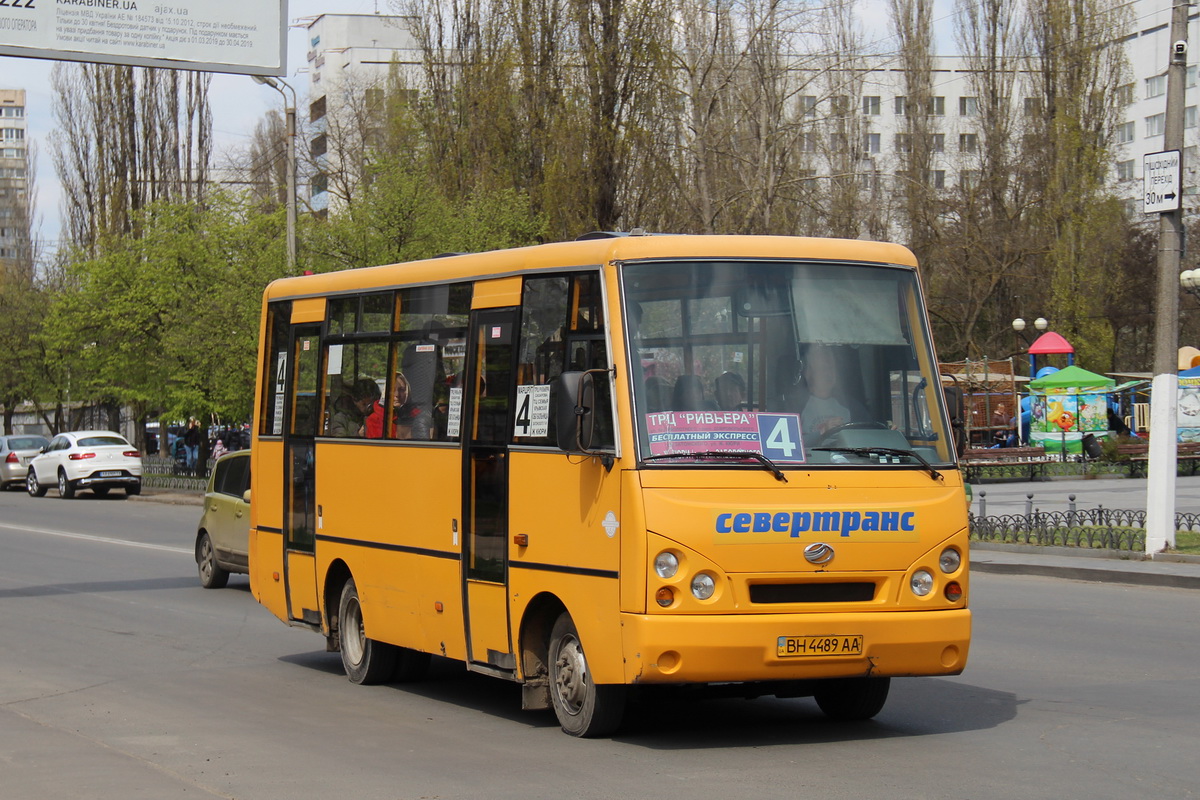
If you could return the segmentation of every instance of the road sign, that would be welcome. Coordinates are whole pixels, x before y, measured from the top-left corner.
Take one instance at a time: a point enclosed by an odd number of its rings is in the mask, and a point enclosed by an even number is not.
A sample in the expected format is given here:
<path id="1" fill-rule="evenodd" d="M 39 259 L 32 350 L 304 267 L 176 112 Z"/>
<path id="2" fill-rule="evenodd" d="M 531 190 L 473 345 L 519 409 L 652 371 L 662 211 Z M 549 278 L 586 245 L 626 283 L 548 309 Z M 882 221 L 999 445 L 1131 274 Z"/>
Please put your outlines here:
<path id="1" fill-rule="evenodd" d="M 1172 212 L 1181 209 L 1181 154 L 1179 150 L 1170 150 L 1146 154 L 1143 160 L 1143 213 L 1154 213 Z"/>

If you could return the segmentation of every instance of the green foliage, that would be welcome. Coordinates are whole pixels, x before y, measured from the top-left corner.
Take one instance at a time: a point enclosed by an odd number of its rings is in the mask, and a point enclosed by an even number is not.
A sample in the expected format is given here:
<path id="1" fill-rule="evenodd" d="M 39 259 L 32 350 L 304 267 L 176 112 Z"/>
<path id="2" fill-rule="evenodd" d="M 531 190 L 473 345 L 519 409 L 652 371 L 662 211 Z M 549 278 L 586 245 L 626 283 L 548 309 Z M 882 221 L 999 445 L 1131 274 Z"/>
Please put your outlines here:
<path id="1" fill-rule="evenodd" d="M 219 195 L 205 208 L 163 201 L 138 213 L 140 237 L 127 236 L 102 240 L 96 258 L 69 260 L 64 269 L 64 288 L 54 296 L 39 334 L 50 360 L 69 375 L 72 400 L 113 401 L 132 406 L 141 418 L 157 412 L 176 419 L 191 415 L 237 420 L 249 418 L 253 396 L 255 357 L 262 290 L 269 281 L 283 274 L 283 215 L 251 216 L 237 199 Z"/>
<path id="2" fill-rule="evenodd" d="M 305 265 L 317 272 L 377 265 L 431 257 L 445 252 L 478 251 L 537 243 L 544 231 L 545 221 L 532 211 L 528 197 L 511 189 L 476 193 L 460 204 L 453 203 L 426 177 L 394 159 L 376 163 L 368 188 L 353 206 L 323 223 L 314 224 L 304 245 L 309 257 Z"/>

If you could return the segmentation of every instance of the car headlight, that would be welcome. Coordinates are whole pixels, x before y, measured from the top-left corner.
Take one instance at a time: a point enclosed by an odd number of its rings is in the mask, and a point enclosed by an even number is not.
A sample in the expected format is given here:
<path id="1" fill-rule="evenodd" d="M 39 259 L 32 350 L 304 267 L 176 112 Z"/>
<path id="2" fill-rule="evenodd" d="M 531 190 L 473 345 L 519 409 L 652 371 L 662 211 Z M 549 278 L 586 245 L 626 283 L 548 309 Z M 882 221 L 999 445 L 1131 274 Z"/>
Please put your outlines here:
<path id="1" fill-rule="evenodd" d="M 950 574 L 958 570 L 961 565 L 961 554 L 955 548 L 949 547 L 942 551 L 939 560 L 939 567 L 945 574 Z"/>
<path id="2" fill-rule="evenodd" d="M 715 589 L 715 582 L 710 574 L 704 573 L 699 573 L 691 580 L 691 590 L 694 597 L 699 600 L 706 600 L 713 596 Z"/>
<path id="3" fill-rule="evenodd" d="M 934 584 L 933 576 L 926 570 L 921 569 L 914 572 L 910 580 L 910 587 L 913 593 L 919 597 L 923 597 L 927 595 L 933 590 Z"/>
<path id="4" fill-rule="evenodd" d="M 679 566 L 679 562 L 676 555 L 668 551 L 664 551 L 659 553 L 655 560 L 654 565 L 655 572 L 661 578 L 668 579 L 674 577 L 677 572 Z"/>

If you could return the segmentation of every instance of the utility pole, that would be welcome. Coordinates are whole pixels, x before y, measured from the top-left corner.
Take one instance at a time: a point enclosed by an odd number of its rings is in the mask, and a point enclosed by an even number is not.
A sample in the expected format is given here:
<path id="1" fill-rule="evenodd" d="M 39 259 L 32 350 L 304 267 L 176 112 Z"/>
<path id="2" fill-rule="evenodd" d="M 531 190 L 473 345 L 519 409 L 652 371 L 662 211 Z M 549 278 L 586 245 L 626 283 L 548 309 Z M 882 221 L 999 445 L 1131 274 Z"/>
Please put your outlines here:
<path id="1" fill-rule="evenodd" d="M 1182 197 L 1177 197 L 1178 203 L 1174 209 L 1160 211 L 1154 365 L 1151 399 L 1151 437 L 1148 458 L 1146 538 L 1146 553 L 1155 553 L 1175 545 L 1175 489 L 1177 470 L 1177 390 L 1179 277 L 1183 242 Z M 1190 4 L 1187 0 L 1175 0 L 1172 10 L 1165 118 L 1164 154 L 1177 153 L 1178 176 L 1182 176 L 1183 134 L 1188 38 L 1188 19 Z M 1182 196 L 1182 183 L 1176 177 L 1177 194 Z"/>

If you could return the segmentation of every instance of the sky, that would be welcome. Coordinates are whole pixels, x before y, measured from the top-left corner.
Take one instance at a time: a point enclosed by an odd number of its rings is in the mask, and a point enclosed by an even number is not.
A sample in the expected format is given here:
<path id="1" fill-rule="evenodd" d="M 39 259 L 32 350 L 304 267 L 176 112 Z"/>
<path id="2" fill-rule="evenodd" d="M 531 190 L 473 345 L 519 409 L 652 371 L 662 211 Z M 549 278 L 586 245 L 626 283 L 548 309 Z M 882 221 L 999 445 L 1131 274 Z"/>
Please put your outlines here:
<path id="1" fill-rule="evenodd" d="M 37 156 L 35 236 L 39 236 L 46 250 L 51 251 L 57 247 L 61 229 L 60 189 L 51 154 L 50 135 L 54 127 L 50 73 L 55 61 L 31 58 L 0 57 L 0 89 L 26 89 L 27 137 L 37 145 Z M 215 151 L 219 162 L 222 153 L 246 146 L 258 121 L 269 109 L 282 107 L 283 99 L 277 91 L 254 82 L 249 76 L 214 74 L 210 91 L 210 103 L 213 115 Z M 303 29 L 289 26 L 302 18 L 328 13 L 359 14 L 390 13 L 388 0 L 289 0 L 286 18 L 288 23 L 287 74 L 285 78 L 298 92 L 301 107 L 308 87 L 308 76 L 303 70 L 306 66 L 306 37 Z"/>

